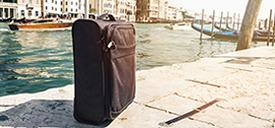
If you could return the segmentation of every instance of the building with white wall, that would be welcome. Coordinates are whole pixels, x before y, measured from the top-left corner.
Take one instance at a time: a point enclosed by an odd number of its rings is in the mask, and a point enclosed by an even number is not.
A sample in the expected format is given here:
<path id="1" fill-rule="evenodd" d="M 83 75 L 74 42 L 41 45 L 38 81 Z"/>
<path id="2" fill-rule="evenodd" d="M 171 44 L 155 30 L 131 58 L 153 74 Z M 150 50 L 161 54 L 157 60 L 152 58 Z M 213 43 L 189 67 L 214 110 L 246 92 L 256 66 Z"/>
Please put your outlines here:
<path id="1" fill-rule="evenodd" d="M 84 8 L 85 0 L 43 0 L 42 7 L 43 16 L 52 15 L 65 15 L 72 18 L 82 18 L 84 17 L 84 13 L 85 9 Z"/>
<path id="2" fill-rule="evenodd" d="M 136 4 L 136 0 L 90 0 L 89 9 L 91 14 L 100 15 L 106 13 L 108 13 L 114 15 L 117 19 L 131 21 L 135 21 Z"/>
<path id="3" fill-rule="evenodd" d="M 5 18 L 3 19 L 8 18 L 14 17 L 13 18 L 17 17 L 17 0 L 0 0 L 0 18 Z"/>
<path id="4" fill-rule="evenodd" d="M 37 18 L 42 16 L 41 9 L 41 0 L 17 0 L 18 4 L 17 2 L 17 8 L 18 6 L 17 11 L 17 18 L 23 18 L 32 19 Z"/>
<path id="5" fill-rule="evenodd" d="M 131 21 L 135 21 L 135 17 L 136 5 L 136 0 L 116 0 L 115 13 L 114 15 L 119 19 L 122 20 Z"/>
<path id="6" fill-rule="evenodd" d="M 179 11 L 176 7 L 172 6 L 168 6 L 167 11 L 167 17 L 166 15 L 167 20 L 172 21 L 177 21 L 178 19 L 179 14 L 178 16 Z"/>

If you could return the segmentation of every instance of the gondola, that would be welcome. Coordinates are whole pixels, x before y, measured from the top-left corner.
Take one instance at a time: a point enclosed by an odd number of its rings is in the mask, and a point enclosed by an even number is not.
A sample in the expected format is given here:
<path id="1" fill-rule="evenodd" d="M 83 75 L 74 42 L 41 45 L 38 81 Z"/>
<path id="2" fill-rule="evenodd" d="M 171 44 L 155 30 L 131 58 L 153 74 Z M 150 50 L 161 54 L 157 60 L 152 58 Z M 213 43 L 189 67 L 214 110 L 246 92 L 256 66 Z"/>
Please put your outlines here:
<path id="1" fill-rule="evenodd" d="M 237 40 L 238 38 L 238 34 L 236 32 L 228 31 L 214 31 L 213 34 L 213 37 L 217 39 L 230 40 Z M 203 28 L 202 33 L 209 36 L 212 36 L 212 34 L 211 29 Z M 199 32 L 201 32 L 201 26 L 197 24 L 192 23 L 192 25 L 191 25 L 193 29 Z"/>
<path id="2" fill-rule="evenodd" d="M 215 39 L 228 40 L 238 40 L 239 34 L 239 32 L 235 31 L 215 31 L 213 32 L 213 36 Z M 268 41 L 268 40 L 272 41 L 275 36 L 274 37 L 272 36 L 268 37 L 268 35 L 263 35 L 265 34 L 255 32 L 253 35 L 253 39 L 251 40 L 256 41 Z M 211 29 L 206 28 L 204 27 L 202 31 L 203 34 L 210 36 L 212 35 Z M 201 25 L 192 23 L 192 25 L 191 25 L 193 29 L 199 32 L 201 32 Z"/>
<path id="3" fill-rule="evenodd" d="M 5 23 L 13 21 L 12 20 L 12 18 L 8 18 L 6 19 L 0 19 L 0 23 Z"/>

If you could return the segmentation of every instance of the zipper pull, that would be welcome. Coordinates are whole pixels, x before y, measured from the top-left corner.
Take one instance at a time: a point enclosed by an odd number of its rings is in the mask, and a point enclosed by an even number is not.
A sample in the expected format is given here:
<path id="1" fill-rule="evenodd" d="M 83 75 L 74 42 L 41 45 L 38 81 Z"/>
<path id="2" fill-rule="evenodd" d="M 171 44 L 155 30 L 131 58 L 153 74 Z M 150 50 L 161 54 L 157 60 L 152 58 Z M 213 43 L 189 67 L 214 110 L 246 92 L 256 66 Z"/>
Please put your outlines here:
<path id="1" fill-rule="evenodd" d="M 107 48 L 110 49 L 115 49 L 116 47 L 115 43 L 112 41 L 108 43 Z"/>

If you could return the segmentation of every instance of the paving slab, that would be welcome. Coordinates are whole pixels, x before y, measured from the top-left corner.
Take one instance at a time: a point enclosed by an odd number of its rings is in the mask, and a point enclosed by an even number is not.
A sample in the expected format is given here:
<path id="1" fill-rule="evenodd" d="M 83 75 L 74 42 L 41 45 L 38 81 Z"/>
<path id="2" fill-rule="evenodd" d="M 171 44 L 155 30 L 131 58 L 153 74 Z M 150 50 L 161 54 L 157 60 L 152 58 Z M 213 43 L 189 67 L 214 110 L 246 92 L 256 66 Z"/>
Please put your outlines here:
<path id="1" fill-rule="evenodd" d="M 214 126 L 225 128 L 272 128 L 272 123 L 254 118 L 242 113 L 236 112 L 229 110 L 216 107 L 209 107 L 209 108 L 195 115 L 194 116 L 195 119 L 198 119 L 207 121 L 212 123 L 216 125 Z"/>

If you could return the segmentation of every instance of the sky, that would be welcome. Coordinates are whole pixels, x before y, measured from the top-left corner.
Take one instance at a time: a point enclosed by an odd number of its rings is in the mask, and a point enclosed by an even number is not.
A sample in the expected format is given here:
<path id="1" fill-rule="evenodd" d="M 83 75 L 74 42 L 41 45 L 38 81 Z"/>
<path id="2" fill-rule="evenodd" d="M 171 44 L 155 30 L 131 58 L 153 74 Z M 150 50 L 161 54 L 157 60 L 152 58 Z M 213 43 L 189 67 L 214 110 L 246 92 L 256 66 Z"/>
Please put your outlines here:
<path id="1" fill-rule="evenodd" d="M 206 13 L 210 15 L 210 13 L 211 15 L 213 10 L 216 10 L 216 14 L 220 14 L 220 11 L 223 11 L 225 15 L 228 10 L 233 16 L 233 13 L 238 13 L 242 16 L 245 12 L 246 6 L 248 2 L 248 0 L 170 0 L 170 3 L 173 5 L 180 7 L 182 7 L 192 12 L 201 13 L 202 9 L 205 9 Z M 260 11 L 259 18 L 264 19 L 268 17 L 269 15 L 269 10 L 272 9 L 273 9 L 273 16 L 275 12 L 275 0 L 262 0 L 261 10 Z"/>

